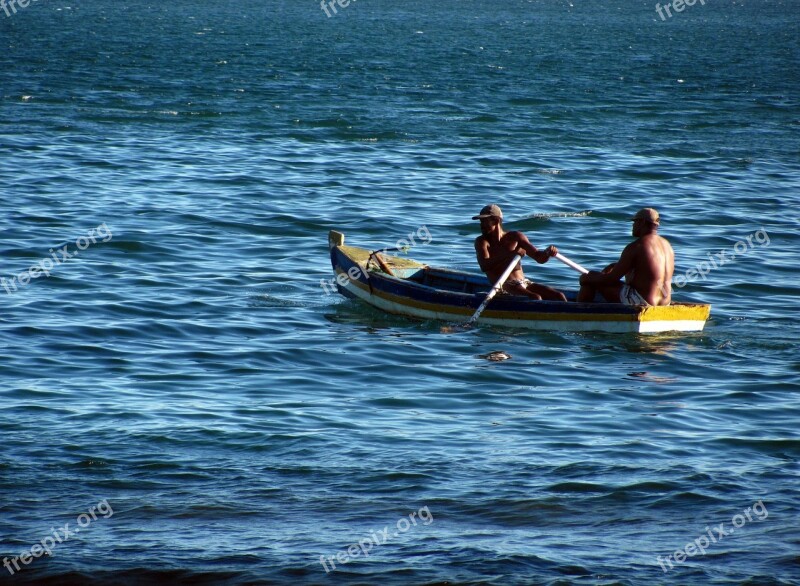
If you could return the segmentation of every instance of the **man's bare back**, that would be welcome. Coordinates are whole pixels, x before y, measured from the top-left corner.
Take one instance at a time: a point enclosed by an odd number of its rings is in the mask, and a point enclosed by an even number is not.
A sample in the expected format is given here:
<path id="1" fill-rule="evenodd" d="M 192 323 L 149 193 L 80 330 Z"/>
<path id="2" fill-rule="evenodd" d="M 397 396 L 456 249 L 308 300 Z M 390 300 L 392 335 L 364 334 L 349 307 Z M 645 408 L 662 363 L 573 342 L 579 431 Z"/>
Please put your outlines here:
<path id="1" fill-rule="evenodd" d="M 593 271 L 586 275 L 582 275 L 580 280 L 581 288 L 578 297 L 579 302 L 592 302 L 598 292 L 609 302 L 637 305 L 649 304 L 655 306 L 671 304 L 671 283 L 674 270 L 674 252 L 669 242 L 657 234 L 660 219 L 657 211 L 651 208 L 645 208 L 638 212 L 634 218 L 632 233 L 638 239 L 625 247 L 618 261 L 605 269 L 602 273 Z M 624 276 L 625 283 L 620 282 Z"/>
<path id="2" fill-rule="evenodd" d="M 671 284 L 674 268 L 674 252 L 670 244 L 665 238 L 653 233 L 642 237 L 627 247 L 633 247 L 633 270 L 626 275 L 626 283 L 636 289 L 649 304 L 654 306 L 667 305 L 671 304 Z"/>

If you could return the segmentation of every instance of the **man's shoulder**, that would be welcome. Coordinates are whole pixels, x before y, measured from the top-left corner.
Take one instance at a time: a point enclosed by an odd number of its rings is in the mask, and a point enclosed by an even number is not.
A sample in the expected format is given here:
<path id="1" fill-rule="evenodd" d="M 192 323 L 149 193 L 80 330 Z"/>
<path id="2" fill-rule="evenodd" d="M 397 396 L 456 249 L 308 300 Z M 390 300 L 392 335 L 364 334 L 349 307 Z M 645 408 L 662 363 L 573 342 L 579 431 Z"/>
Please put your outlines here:
<path id="1" fill-rule="evenodd" d="M 625 246 L 623 252 L 628 251 L 634 251 L 642 248 L 646 244 L 643 240 L 644 237 L 639 237 Z"/>
<path id="2" fill-rule="evenodd" d="M 658 241 L 671 248 L 671 245 L 668 239 L 660 235 L 656 235 L 658 236 Z"/>
<path id="3" fill-rule="evenodd" d="M 658 245 L 671 247 L 669 241 L 664 237 L 656 233 L 652 233 L 641 237 L 635 242 L 639 242 L 642 246 Z"/>

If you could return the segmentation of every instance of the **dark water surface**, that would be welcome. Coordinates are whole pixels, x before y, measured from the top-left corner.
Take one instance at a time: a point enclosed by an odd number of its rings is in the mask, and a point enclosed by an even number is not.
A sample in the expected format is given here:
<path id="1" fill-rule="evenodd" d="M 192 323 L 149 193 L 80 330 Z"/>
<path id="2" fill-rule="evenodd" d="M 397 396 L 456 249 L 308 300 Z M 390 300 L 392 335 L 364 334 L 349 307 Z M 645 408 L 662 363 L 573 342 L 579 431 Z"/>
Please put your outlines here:
<path id="1" fill-rule="evenodd" d="M 798 244 L 800 233 L 800 3 L 792 0 L 700 1 L 662 22 L 651 2 L 357 0 L 328 18 L 315 0 L 268 2 L 41 0 L 0 19 L 0 352 L 0 558 L 0 583 L 105 584 L 800 584 Z M 630 241 L 628 216 L 643 205 L 660 209 L 663 233 L 676 247 L 678 277 L 725 250 L 726 262 L 677 290 L 676 298 L 712 303 L 712 317 L 703 333 L 653 336 L 547 333 L 481 328 L 457 335 L 441 335 L 438 324 L 392 317 L 323 291 L 319 280 L 330 279 L 326 231 L 341 229 L 352 244 L 376 248 L 428 229 L 431 242 L 413 247 L 409 256 L 428 263 L 475 270 L 472 215 L 491 200 L 503 206 L 511 228 L 524 230 L 538 247 L 554 244 L 579 263 L 599 269 Z M 528 275 L 558 287 L 573 287 L 577 277 L 561 264 L 527 262 Z M 52 551 L 13 572 L 13 560 L 39 543 Z M 35 264 L 51 272 L 24 284 L 18 276 Z M 512 359 L 493 363 L 485 355 L 505 351 Z"/>

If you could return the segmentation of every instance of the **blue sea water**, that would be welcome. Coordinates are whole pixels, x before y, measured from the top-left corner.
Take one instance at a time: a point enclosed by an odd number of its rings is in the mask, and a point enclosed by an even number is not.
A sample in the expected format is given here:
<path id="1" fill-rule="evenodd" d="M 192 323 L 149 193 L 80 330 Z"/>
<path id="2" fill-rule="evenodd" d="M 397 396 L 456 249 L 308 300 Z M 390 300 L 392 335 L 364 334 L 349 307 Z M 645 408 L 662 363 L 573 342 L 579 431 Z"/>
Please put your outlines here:
<path id="1" fill-rule="evenodd" d="M 652 1 L 504 0 L 357 0 L 328 17 L 315 0 L 171 1 L 40 0 L 0 16 L 0 446 L 0 562 L 2 584 L 800 584 L 800 369 L 797 313 L 800 222 L 800 4 L 794 0 L 706 0 L 661 20 Z M 408 255 L 430 264 L 475 270 L 472 216 L 488 201 L 502 205 L 508 225 L 592 268 L 604 267 L 630 240 L 628 216 L 642 206 L 657 207 L 676 253 L 678 277 L 723 253 L 724 264 L 676 289 L 676 299 L 710 302 L 713 314 L 703 333 L 650 335 L 570 334 L 487 328 L 442 335 L 439 324 L 390 316 L 323 290 L 319 281 L 331 279 L 326 232 L 341 229 L 351 244 L 378 248 L 428 229 Z M 557 287 L 575 287 L 576 275 L 562 265 L 526 262 L 527 275 Z M 52 269 L 26 284 L 18 278 L 33 265 Z M 36 545 L 47 545 L 52 554 L 15 562 Z"/>

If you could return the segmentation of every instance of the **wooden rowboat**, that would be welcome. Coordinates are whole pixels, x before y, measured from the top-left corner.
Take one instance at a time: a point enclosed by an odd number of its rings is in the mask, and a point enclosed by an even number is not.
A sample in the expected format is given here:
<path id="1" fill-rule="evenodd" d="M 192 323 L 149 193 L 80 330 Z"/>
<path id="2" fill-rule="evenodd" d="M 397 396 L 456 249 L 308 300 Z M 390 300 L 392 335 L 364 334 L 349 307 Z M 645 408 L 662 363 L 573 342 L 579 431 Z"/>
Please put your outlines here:
<path id="1" fill-rule="evenodd" d="M 485 275 L 433 267 L 408 259 L 382 254 L 344 244 L 344 234 L 332 230 L 329 235 L 330 258 L 335 275 L 333 282 L 340 293 L 347 297 L 360 299 L 386 312 L 417 318 L 441 320 L 449 322 L 467 322 L 492 287 Z M 480 324 L 557 331 L 593 331 L 650 333 L 672 331 L 701 331 L 710 313 L 710 304 L 674 303 L 668 306 L 630 306 L 612 303 L 575 303 L 577 291 L 564 291 L 570 302 L 534 300 L 523 296 L 505 294 L 497 295 L 489 304 L 479 319 Z"/>

